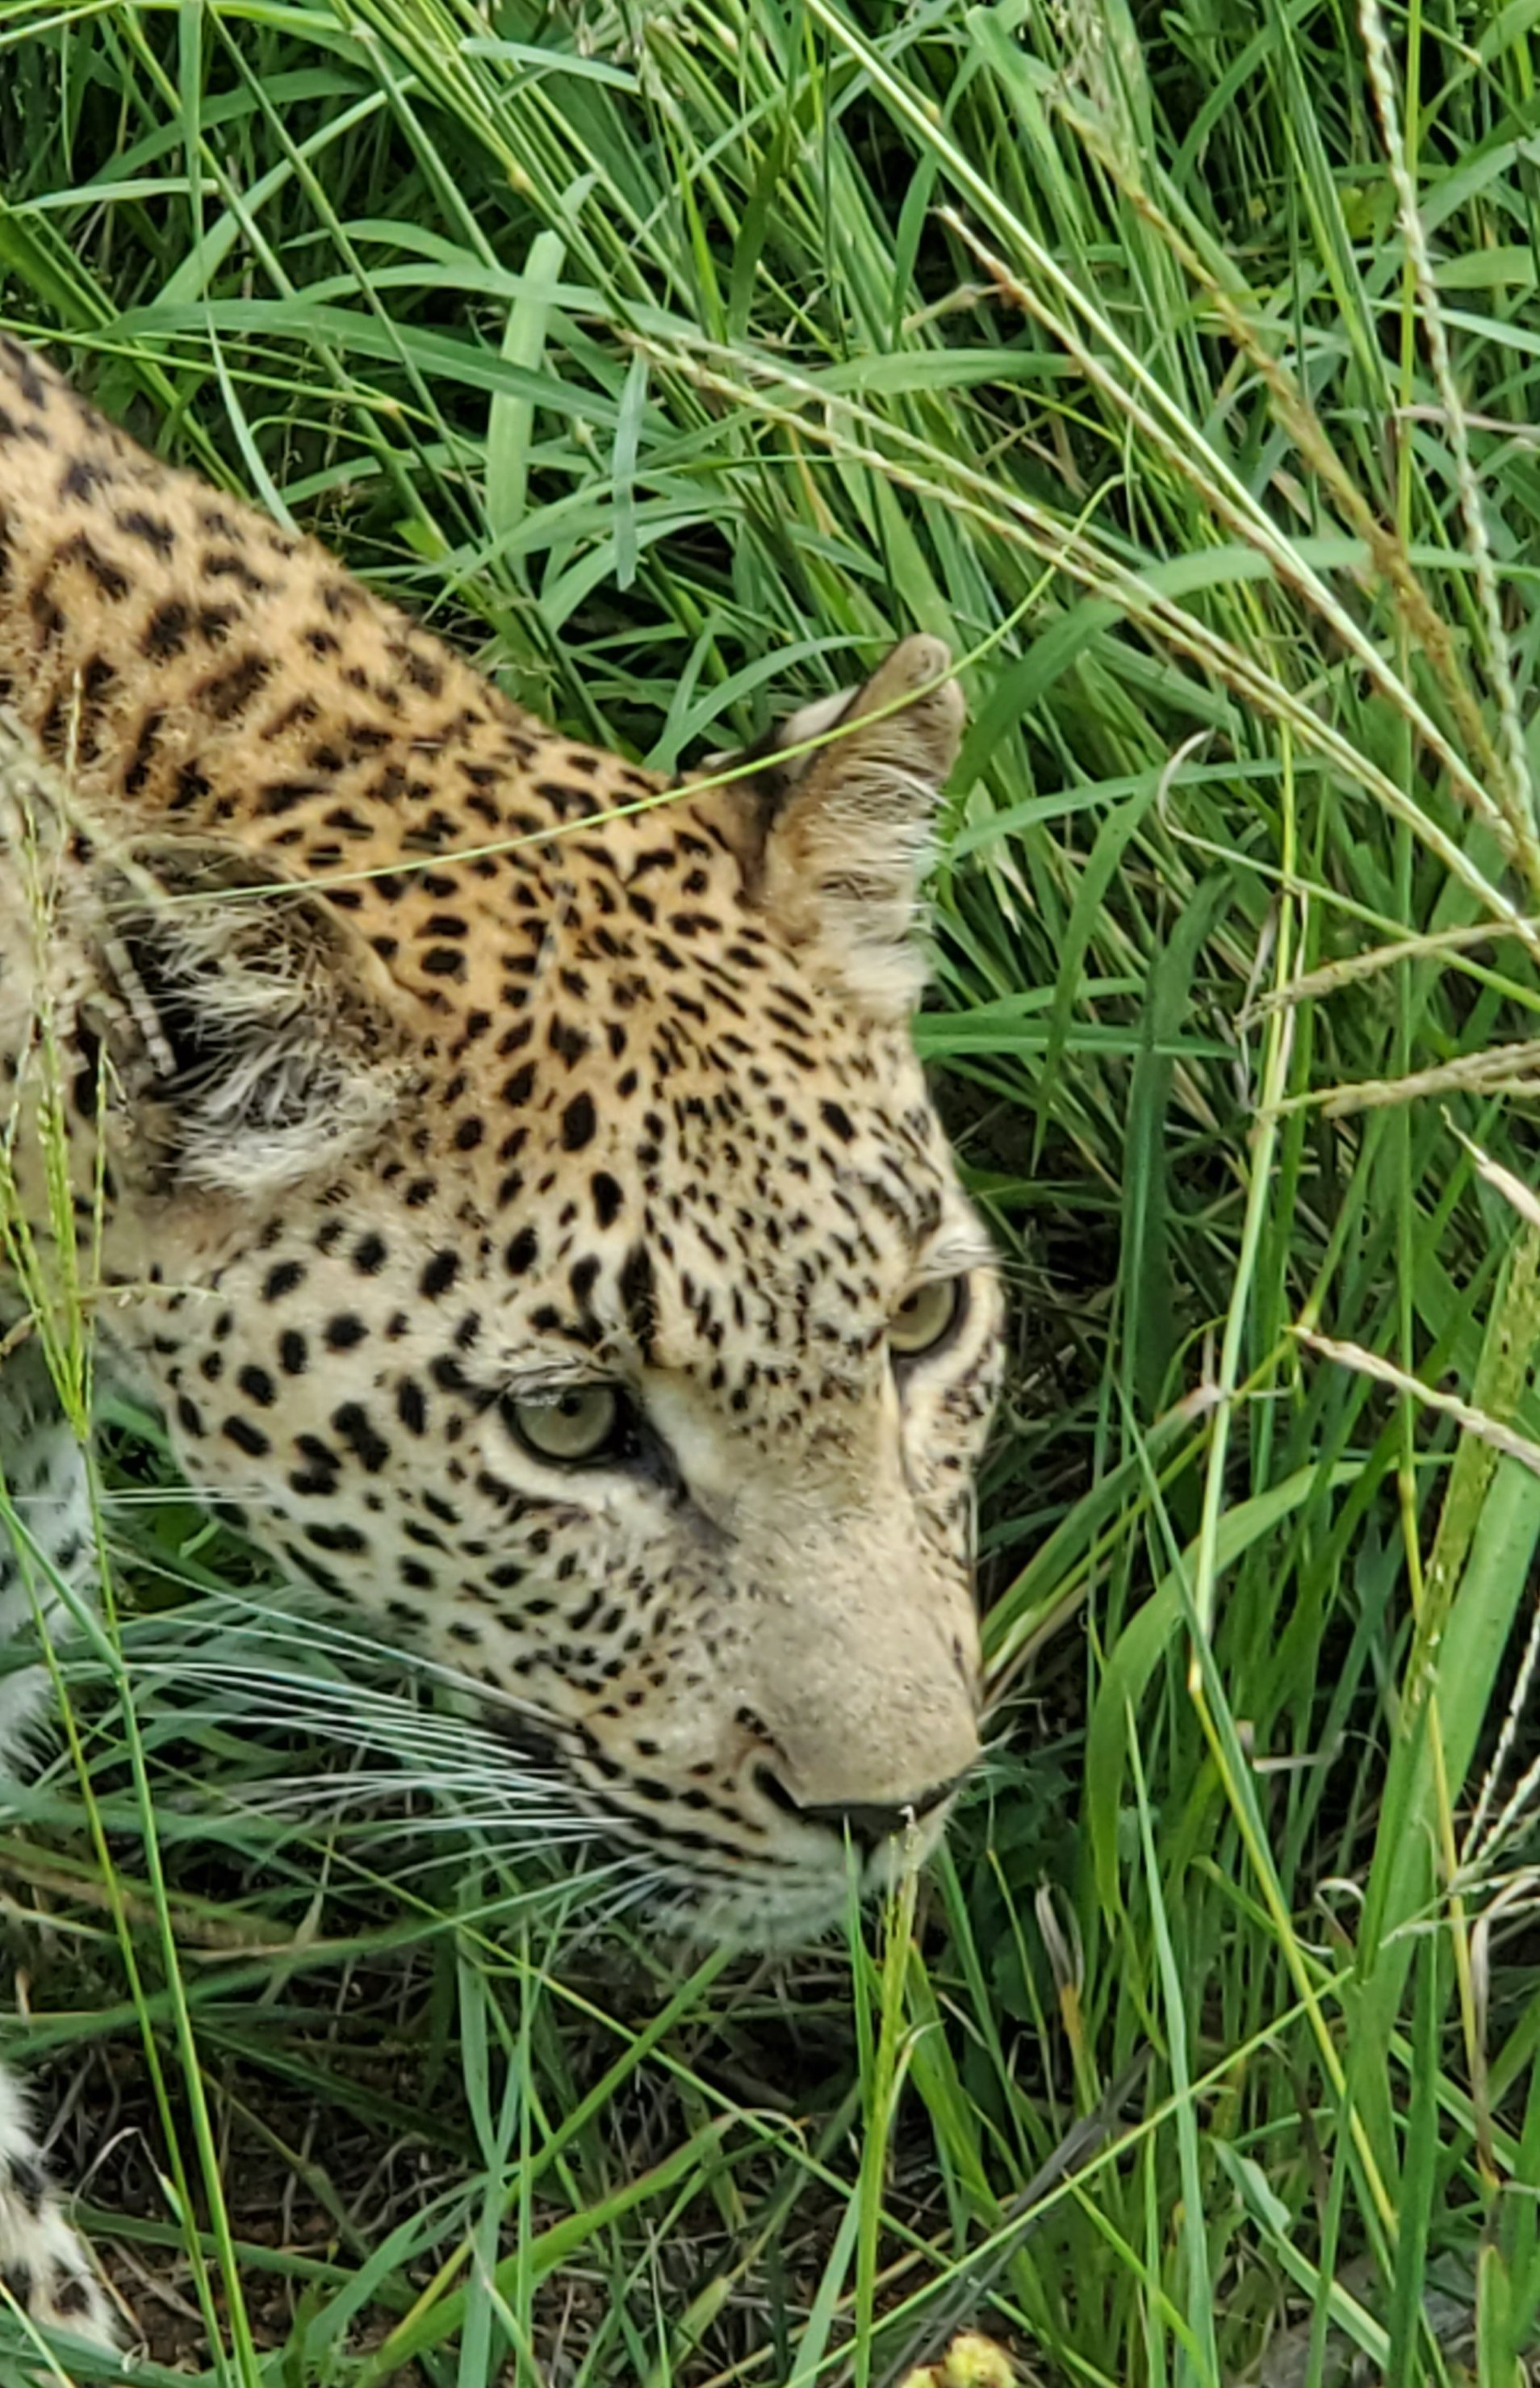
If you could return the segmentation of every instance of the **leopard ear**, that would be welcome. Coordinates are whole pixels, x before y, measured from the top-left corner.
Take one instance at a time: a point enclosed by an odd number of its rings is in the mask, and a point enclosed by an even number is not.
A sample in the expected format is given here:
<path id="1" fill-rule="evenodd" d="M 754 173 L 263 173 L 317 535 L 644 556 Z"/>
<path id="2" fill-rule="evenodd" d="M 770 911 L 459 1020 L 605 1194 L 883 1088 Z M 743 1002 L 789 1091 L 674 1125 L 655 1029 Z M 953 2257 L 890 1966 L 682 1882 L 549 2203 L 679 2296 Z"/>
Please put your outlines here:
<path id="1" fill-rule="evenodd" d="M 759 751 L 759 769 L 729 800 L 732 822 L 716 813 L 743 859 L 748 893 L 817 973 L 833 980 L 865 1010 L 880 1018 L 903 1018 L 918 1001 L 925 968 L 915 933 L 918 885 L 937 802 L 958 752 L 965 707 L 941 641 L 915 635 L 899 643 L 863 687 L 809 706 L 781 724 Z M 800 756 L 785 751 L 824 737 L 828 741 Z"/>
<path id="2" fill-rule="evenodd" d="M 403 1001 L 371 946 L 323 897 L 277 875 L 265 857 L 213 841 L 169 838 L 144 841 L 103 862 L 95 877 L 93 934 L 99 991 L 91 1009 L 112 1064 L 111 1107 L 125 1159 L 158 1186 L 259 1197 L 347 1162 L 377 1136 L 398 1101 L 408 1075 Z"/>

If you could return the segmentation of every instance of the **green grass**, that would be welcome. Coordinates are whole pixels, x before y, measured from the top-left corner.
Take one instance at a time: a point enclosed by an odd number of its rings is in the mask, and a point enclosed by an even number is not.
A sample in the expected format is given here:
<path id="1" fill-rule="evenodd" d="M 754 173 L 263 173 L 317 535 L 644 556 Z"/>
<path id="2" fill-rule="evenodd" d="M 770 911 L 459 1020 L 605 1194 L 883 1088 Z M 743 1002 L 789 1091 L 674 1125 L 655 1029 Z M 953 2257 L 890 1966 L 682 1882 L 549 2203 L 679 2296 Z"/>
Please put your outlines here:
<path id="1" fill-rule="evenodd" d="M 219 1587 L 268 1596 L 246 1554 L 207 1533 L 133 1419 L 109 1455 L 106 1524 L 134 1622 L 73 1667 L 80 1732 L 0 1826 L 7 1896 L 56 1924 L 6 2048 L 73 2107 L 60 2145 L 101 2163 L 84 2213 L 140 2269 L 158 2346 L 198 2345 L 200 2299 L 228 2317 L 220 2383 L 371 2388 L 409 2353 L 435 2388 L 483 2388 L 510 2347 L 529 2383 L 890 2383 L 966 2322 L 1008 2340 L 1036 2379 L 1084 2388 L 1325 2388 L 1348 2377 L 1515 2388 L 1540 2303 L 1540 2095 L 1526 1670 L 1540 1527 L 1540 1235 L 1534 1214 L 1540 937 L 1533 706 L 1540 563 L 1540 10 L 1527 0 L 1412 0 L 1362 28 L 1346 0 L 998 0 L 994 6 L 499 0 L 208 0 L 201 7 L 5 0 L 0 9 L 0 316 L 59 342 L 103 402 L 150 439 L 308 525 L 565 727 L 669 766 L 757 731 L 773 699 L 840 685 L 903 627 L 953 641 L 972 709 L 937 871 L 938 986 L 920 1030 L 1015 1285 L 1015 1371 L 985 1488 L 1000 1752 L 910 1930 L 764 1975 L 566 1933 L 473 1829 L 442 1830 L 423 1786 L 367 1815 L 284 1806 L 282 1778 L 343 1762 L 321 1724 L 351 1715 L 340 1660 L 313 1648 L 315 1736 L 280 1731 L 253 1683 L 197 1697 L 177 1652 L 241 1638 Z"/>

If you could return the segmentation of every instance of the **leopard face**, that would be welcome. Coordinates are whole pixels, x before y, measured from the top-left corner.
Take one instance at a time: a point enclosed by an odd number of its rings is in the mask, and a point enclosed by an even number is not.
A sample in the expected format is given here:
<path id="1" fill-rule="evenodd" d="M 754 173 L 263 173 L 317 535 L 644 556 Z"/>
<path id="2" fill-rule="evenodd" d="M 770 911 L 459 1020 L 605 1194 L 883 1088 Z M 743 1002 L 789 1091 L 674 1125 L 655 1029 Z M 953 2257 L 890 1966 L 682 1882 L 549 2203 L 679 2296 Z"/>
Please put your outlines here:
<path id="1" fill-rule="evenodd" d="M 474 1685 L 520 1782 L 533 1775 L 707 1928 L 768 1938 L 820 1924 L 845 1898 L 850 1846 L 875 1884 L 905 1830 L 932 1839 L 978 1753 L 978 1645 L 971 1581 L 973 1481 L 999 1374 L 1000 1297 L 985 1236 L 961 1189 L 907 1031 L 921 976 L 910 932 L 925 828 L 956 748 L 961 705 L 938 641 L 908 640 L 854 695 L 802 715 L 731 778 L 669 785 L 546 730 L 312 547 L 139 453 L 24 349 L 0 348 L 0 692 L 14 722 L 0 748 L 0 1061 L 11 1082 L 29 1224 L 44 1245 L 52 1226 L 36 1138 L 45 1044 L 65 1052 L 79 1241 L 108 1289 L 102 1324 L 115 1364 L 158 1401 L 190 1480 L 236 1507 L 253 1536 L 388 1639 L 424 1652 Z"/>

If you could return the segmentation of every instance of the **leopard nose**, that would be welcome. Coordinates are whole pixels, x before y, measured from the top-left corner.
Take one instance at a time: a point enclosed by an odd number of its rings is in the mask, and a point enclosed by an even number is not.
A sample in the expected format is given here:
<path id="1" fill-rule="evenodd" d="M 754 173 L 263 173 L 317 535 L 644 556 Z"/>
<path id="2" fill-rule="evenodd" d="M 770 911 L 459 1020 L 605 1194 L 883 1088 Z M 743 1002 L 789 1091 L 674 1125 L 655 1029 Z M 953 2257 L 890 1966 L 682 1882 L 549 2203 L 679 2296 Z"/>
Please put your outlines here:
<path id="1" fill-rule="evenodd" d="M 842 1837 L 847 1834 L 857 1848 L 868 1855 L 887 1840 L 903 1835 L 911 1826 L 941 1807 L 953 1796 L 964 1779 L 961 1775 L 916 1793 L 910 1799 L 888 1803 L 843 1801 L 804 1804 L 795 1799 L 771 1768 L 763 1766 L 757 1770 L 760 1787 L 776 1807 L 799 1821 L 821 1826 Z"/>

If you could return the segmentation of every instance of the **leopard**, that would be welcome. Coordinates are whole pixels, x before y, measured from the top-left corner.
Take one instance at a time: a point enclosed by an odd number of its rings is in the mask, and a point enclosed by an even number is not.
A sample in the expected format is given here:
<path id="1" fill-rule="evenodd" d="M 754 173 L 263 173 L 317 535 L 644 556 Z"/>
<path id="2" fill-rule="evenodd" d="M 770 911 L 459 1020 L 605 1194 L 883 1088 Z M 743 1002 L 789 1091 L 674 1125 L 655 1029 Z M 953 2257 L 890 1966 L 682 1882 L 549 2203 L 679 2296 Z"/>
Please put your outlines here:
<path id="1" fill-rule="evenodd" d="M 159 1413 L 176 1466 L 282 1570 L 385 1646 L 450 1670 L 507 1756 L 596 1846 L 664 1886 L 692 1930 L 754 1947 L 807 1937 L 935 1846 L 980 1758 L 982 1701 L 975 1494 L 1004 1351 L 1000 1271 L 918 1060 L 913 1024 L 928 977 L 921 888 L 966 717 L 949 644 L 925 629 L 902 638 L 854 687 L 803 704 L 739 754 L 666 775 L 547 727 L 461 654 L 273 515 L 135 444 L 40 349 L 0 336 L 0 1650 L 43 1655 L 0 1677 L 0 1761 L 15 1774 L 48 1700 L 46 1652 L 98 1597 L 90 1398 L 115 1384 Z M 35 2323 L 104 2344 L 120 2325 L 44 2164 L 21 2089 L 0 2075 L 0 2278 Z M 71 1301 L 93 1327 L 89 1384 L 57 1323 Z"/>

